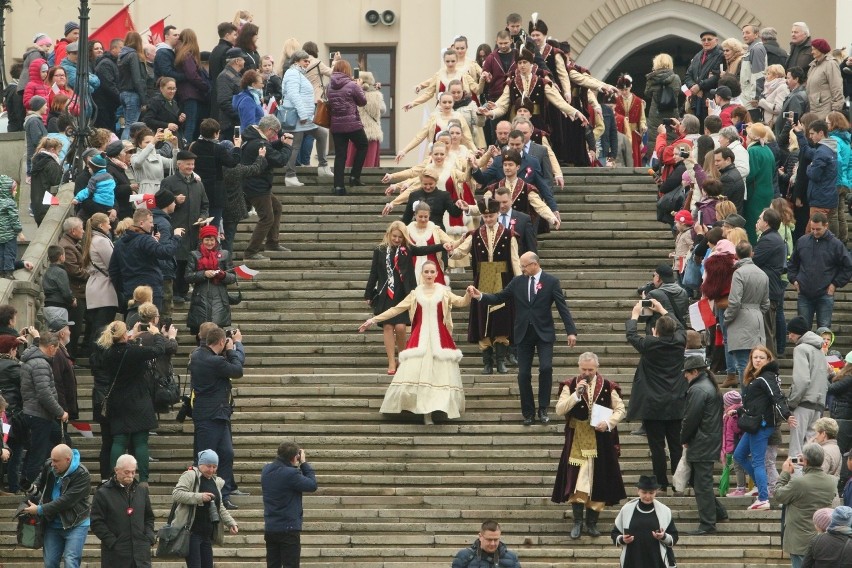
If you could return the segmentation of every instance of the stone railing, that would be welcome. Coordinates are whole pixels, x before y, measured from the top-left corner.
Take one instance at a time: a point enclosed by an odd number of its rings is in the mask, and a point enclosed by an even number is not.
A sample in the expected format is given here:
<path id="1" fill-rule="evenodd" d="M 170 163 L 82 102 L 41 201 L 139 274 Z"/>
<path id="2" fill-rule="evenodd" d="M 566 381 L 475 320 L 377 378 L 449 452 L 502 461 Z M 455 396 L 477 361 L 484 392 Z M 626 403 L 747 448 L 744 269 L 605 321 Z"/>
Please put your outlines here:
<path id="1" fill-rule="evenodd" d="M 68 183 L 60 186 L 58 194 L 60 205 L 50 207 L 41 225 L 32 237 L 28 246 L 22 256 L 22 260 L 31 262 L 34 266 L 33 272 L 23 269 L 15 271 L 15 280 L 0 279 L 0 304 L 12 304 L 17 310 L 17 329 L 36 324 L 38 314 L 43 302 L 41 279 L 48 262 L 47 247 L 57 243 L 62 233 L 62 224 L 72 211 L 71 201 L 74 195 L 74 183 Z"/>

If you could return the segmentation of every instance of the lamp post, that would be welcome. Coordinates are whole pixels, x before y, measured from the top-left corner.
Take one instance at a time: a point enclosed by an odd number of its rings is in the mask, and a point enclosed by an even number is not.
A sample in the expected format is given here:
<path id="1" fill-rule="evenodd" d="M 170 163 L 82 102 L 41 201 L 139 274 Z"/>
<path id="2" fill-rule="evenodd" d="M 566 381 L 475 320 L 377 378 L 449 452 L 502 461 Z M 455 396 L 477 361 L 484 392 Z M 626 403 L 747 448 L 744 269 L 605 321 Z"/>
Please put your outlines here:
<path id="1" fill-rule="evenodd" d="M 72 134 L 73 141 L 66 158 L 70 164 L 68 174 L 72 180 L 83 171 L 86 166 L 82 156 L 88 145 L 88 139 L 92 132 L 90 127 L 92 115 L 94 108 L 88 81 L 90 72 L 88 28 L 89 20 L 89 0 L 80 0 L 80 7 L 77 72 L 75 88 L 75 96 L 79 112 L 75 119 L 75 124 Z"/>
<path id="2" fill-rule="evenodd" d="M 4 90 L 7 84 L 6 79 L 5 56 L 5 15 L 7 11 L 11 12 L 12 10 L 11 0 L 0 0 L 0 89 Z"/>

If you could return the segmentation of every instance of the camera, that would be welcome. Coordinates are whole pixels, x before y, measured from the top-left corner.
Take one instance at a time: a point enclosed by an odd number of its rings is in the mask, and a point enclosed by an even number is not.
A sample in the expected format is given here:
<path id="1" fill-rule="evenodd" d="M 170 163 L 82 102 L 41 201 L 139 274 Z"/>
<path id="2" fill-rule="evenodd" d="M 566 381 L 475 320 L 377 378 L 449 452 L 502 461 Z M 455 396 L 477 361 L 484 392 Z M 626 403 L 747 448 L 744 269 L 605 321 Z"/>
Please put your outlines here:
<path id="1" fill-rule="evenodd" d="M 686 159 L 690 157 L 690 152 L 686 150 L 682 150 L 679 152 L 679 156 L 683 159 Z"/>
<path id="2" fill-rule="evenodd" d="M 231 338 L 232 340 L 234 336 L 239 330 L 235 328 L 230 328 L 225 330 L 226 338 Z"/>
<path id="3" fill-rule="evenodd" d="M 213 524 L 219 523 L 221 520 L 215 500 L 211 500 L 209 510 L 208 508 L 210 522 Z"/>
<path id="4" fill-rule="evenodd" d="M 181 406 L 176 416 L 176 421 L 180 422 L 180 423 L 184 422 L 187 417 L 192 418 L 192 409 L 190 397 L 186 395 L 181 396 Z"/>
<path id="5" fill-rule="evenodd" d="M 648 296 L 652 291 L 656 289 L 656 287 L 653 282 L 650 282 L 645 285 L 641 286 L 637 289 L 637 295 L 642 296 Z"/>
<path id="6" fill-rule="evenodd" d="M 798 123 L 799 119 L 798 113 L 793 111 L 788 111 L 783 113 L 784 119 L 790 121 L 794 124 Z"/>
<path id="7" fill-rule="evenodd" d="M 791 457 L 790 460 L 792 464 L 797 465 L 799 462 L 799 458 L 797 457 Z"/>
<path id="8" fill-rule="evenodd" d="M 641 300 L 641 307 L 644 308 L 651 308 L 652 306 L 652 300 L 648 299 L 645 299 Z"/>
<path id="9" fill-rule="evenodd" d="M 356 67 L 353 70 L 353 78 L 357 80 L 360 76 L 360 68 Z"/>
<path id="10" fill-rule="evenodd" d="M 152 230 L 152 234 L 159 234 L 160 232 L 160 230 L 158 224 L 155 223 L 153 226 Z"/>

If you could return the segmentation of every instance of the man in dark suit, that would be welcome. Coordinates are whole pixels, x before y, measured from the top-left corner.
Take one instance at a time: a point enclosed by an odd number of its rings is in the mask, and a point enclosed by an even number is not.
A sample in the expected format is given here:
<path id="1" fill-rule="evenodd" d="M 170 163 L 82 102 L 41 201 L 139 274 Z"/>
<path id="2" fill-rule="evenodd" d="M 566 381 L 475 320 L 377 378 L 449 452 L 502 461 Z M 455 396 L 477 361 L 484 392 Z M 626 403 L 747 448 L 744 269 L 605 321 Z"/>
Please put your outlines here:
<path id="1" fill-rule="evenodd" d="M 707 109 L 706 102 L 710 91 L 717 86 L 720 75 L 719 70 L 724 61 L 722 51 L 718 44 L 718 37 L 716 32 L 708 30 L 702 32 L 700 36 L 702 51 L 695 55 L 688 66 L 683 84 L 690 90 L 690 102 L 695 114 L 702 122 L 707 115 Z"/>
<path id="2" fill-rule="evenodd" d="M 538 418 L 543 425 L 549 422 L 547 410 L 550 403 L 553 371 L 552 366 L 553 347 L 556 336 L 551 306 L 555 303 L 566 330 L 568 347 L 574 347 L 577 339 L 577 331 L 563 294 L 559 280 L 541 270 L 538 254 L 528 252 L 520 257 L 520 264 L 523 274 L 514 278 L 503 290 L 495 294 L 483 294 L 472 285 L 467 289 L 473 298 L 487 305 L 498 304 L 513 299 L 515 308 L 514 341 L 518 347 L 518 381 L 524 425 L 529 426 L 535 421 L 536 407 L 531 384 L 532 374 L 532 359 L 537 348 L 539 356 Z"/>
<path id="3" fill-rule="evenodd" d="M 563 189 L 564 185 L 564 177 L 560 168 L 554 169 L 553 163 L 557 164 L 555 156 L 551 157 L 552 151 L 549 151 L 547 147 L 532 140 L 535 128 L 530 120 L 522 117 L 516 117 L 513 123 L 515 129 L 523 134 L 523 143 L 522 152 L 538 159 L 541 164 L 544 178 L 550 183 L 554 183 Z"/>
<path id="4" fill-rule="evenodd" d="M 494 200 L 500 205 L 499 212 L 498 221 L 504 228 L 512 230 L 517 241 L 519 256 L 530 251 L 537 253 L 537 245 L 536 232 L 533 228 L 530 216 L 513 208 L 510 192 L 504 187 L 500 187 L 495 191 Z"/>
<path id="5" fill-rule="evenodd" d="M 410 194 L 401 221 L 407 225 L 414 219 L 414 207 L 417 202 L 424 201 L 430 206 L 430 221 L 442 229 L 444 229 L 443 219 L 445 210 L 452 216 L 462 215 L 463 211 L 455 204 L 447 191 L 437 191 L 437 179 L 438 175 L 434 170 L 428 169 L 420 175 L 421 189 L 414 191 Z M 387 215 L 393 208 L 393 203 L 388 203 L 383 210 L 382 215 Z"/>
<path id="6" fill-rule="evenodd" d="M 518 175 L 523 181 L 536 187 L 547 206 L 558 216 L 558 206 L 553 196 L 550 182 L 544 175 L 541 162 L 533 156 L 523 151 L 524 143 L 524 136 L 519 130 L 512 130 L 509 135 L 509 149 L 518 151 L 522 155 Z M 474 180 L 486 187 L 503 179 L 505 175 L 502 165 L 503 161 L 502 156 L 496 156 L 489 167 L 483 170 L 477 167 L 475 161 L 471 157 L 471 174 Z"/>

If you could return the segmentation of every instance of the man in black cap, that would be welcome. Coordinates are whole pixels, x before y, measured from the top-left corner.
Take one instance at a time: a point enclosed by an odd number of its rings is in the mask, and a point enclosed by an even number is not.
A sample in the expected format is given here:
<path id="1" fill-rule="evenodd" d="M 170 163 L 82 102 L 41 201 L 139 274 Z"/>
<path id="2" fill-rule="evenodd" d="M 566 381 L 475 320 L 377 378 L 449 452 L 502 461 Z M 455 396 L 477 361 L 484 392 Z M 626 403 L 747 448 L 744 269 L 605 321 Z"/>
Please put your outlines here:
<path id="1" fill-rule="evenodd" d="M 705 358 L 701 356 L 691 356 L 686 358 L 683 367 L 683 376 L 689 383 L 681 428 L 680 438 L 685 450 L 684 457 L 692 468 L 694 489 L 699 519 L 698 529 L 686 533 L 692 535 L 703 535 L 716 533 L 716 522 L 728 518 L 726 510 L 714 495 L 713 467 L 721 452 L 722 436 L 722 398 L 715 380 L 709 370 Z"/>
<path id="2" fill-rule="evenodd" d="M 118 220 L 132 215 L 134 206 L 130 201 L 130 197 L 134 189 L 134 185 L 130 180 L 127 173 L 130 169 L 130 153 L 134 148 L 133 144 L 128 141 L 116 140 L 107 146 L 105 152 L 108 159 L 106 170 L 114 179 L 116 186 L 114 192 Z"/>
<path id="3" fill-rule="evenodd" d="M 241 49 L 235 47 L 227 50 L 225 57 L 226 64 L 224 69 L 215 79 L 216 105 L 219 111 L 220 139 L 225 140 L 231 140 L 234 136 L 234 127 L 240 125 L 239 113 L 233 108 L 232 97 L 240 92 L 241 73 L 244 67 L 246 53 Z"/>
<path id="4" fill-rule="evenodd" d="M 668 313 L 676 318 L 685 329 L 689 308 L 689 297 L 685 290 L 678 284 L 671 265 L 667 264 L 660 264 L 655 269 L 652 281 L 654 288 L 647 293 L 645 298 L 658 300 Z M 655 314 L 646 322 L 646 333 L 650 334 L 660 315 Z"/>
<path id="5" fill-rule="evenodd" d="M 512 278 L 521 274 L 517 244 L 513 231 L 497 223 L 501 205 L 487 192 L 478 205 L 482 215 L 482 226 L 468 234 L 462 243 L 454 250 L 452 258 L 461 259 L 471 253 L 474 276 L 473 286 L 486 293 L 496 293 L 508 285 Z M 506 365 L 513 322 L 513 301 L 509 300 L 501 305 L 487 306 L 477 302 L 471 302 L 468 330 L 468 343 L 478 343 L 483 359 L 483 374 L 492 374 L 496 365 L 498 373 L 504 374 L 508 372 Z"/>
<path id="6" fill-rule="evenodd" d="M 170 242 L 173 236 L 171 215 L 175 210 L 177 204 L 173 193 L 166 189 L 161 189 L 154 197 L 155 207 L 151 209 L 154 224 L 153 233 L 163 242 Z M 160 320 L 171 319 L 173 308 L 173 284 L 176 277 L 177 265 L 174 258 L 158 259 L 163 278 L 163 304 L 160 314 Z"/>
<path id="7" fill-rule="evenodd" d="M 710 91 L 709 94 L 713 99 L 714 103 L 719 110 L 719 116 L 722 122 L 722 127 L 732 126 L 731 113 L 737 105 L 730 104 L 733 97 L 732 91 L 729 87 L 722 85 Z"/>
<path id="8" fill-rule="evenodd" d="M 182 239 L 175 256 L 177 263 L 177 270 L 174 283 L 174 303 L 182 303 L 188 299 L 189 285 L 185 278 L 185 273 L 190 253 L 198 248 L 199 244 L 197 224 L 208 217 L 209 205 L 205 189 L 200 179 L 194 172 L 196 155 L 188 151 L 182 150 L 177 153 L 177 172 L 163 179 L 160 191 L 167 190 L 175 195 L 176 206 L 171 220 L 173 229 L 180 228 L 186 230 L 186 237 Z"/>
<path id="9" fill-rule="evenodd" d="M 702 32 L 700 36 L 702 47 L 702 51 L 695 55 L 687 68 L 684 83 L 691 92 L 690 100 L 694 113 L 702 122 L 707 115 L 706 101 L 710 90 L 716 87 L 720 74 L 719 69 L 724 63 L 723 53 L 718 45 L 718 38 L 716 32 L 708 30 Z"/>

